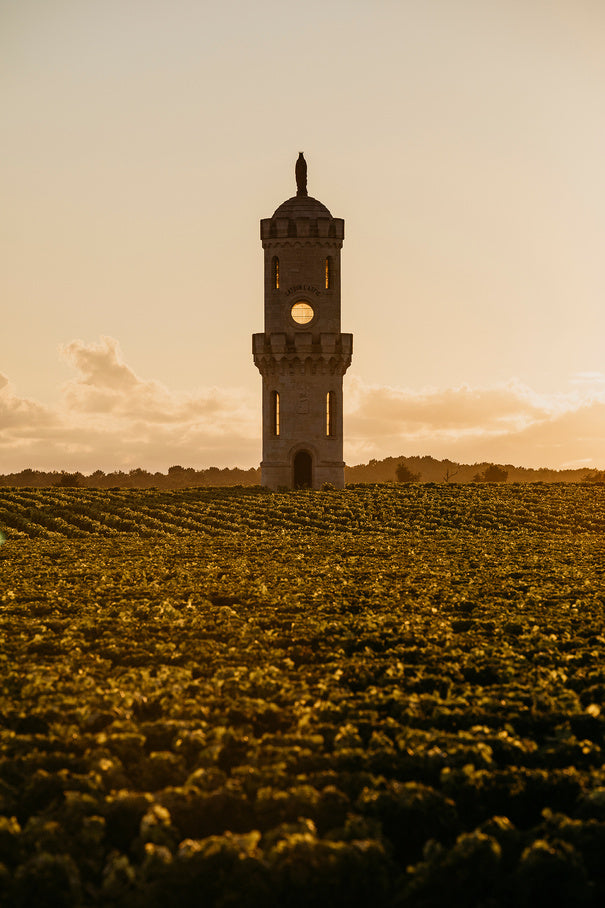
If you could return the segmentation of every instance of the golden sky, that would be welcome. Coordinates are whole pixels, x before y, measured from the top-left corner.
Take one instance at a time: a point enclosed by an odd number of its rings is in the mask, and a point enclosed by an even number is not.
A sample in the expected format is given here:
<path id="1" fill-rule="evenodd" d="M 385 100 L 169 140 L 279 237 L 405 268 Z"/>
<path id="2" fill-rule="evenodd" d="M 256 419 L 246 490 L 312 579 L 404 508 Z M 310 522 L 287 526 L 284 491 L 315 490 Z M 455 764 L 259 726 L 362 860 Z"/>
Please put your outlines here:
<path id="1" fill-rule="evenodd" d="M 343 330 L 354 332 L 354 360 L 345 380 L 345 458 L 351 464 L 373 457 L 425 454 L 469 461 L 491 460 L 529 466 L 605 466 L 605 121 L 601 104 L 605 75 L 605 6 L 598 0 L 262 0 L 0 0 L 1 198 L 0 472 L 27 467 L 77 469 L 258 464 L 260 457 L 260 378 L 252 362 L 250 335 L 263 325 L 262 260 L 258 221 L 295 192 L 293 163 L 302 148 L 309 164 L 309 191 L 347 224 L 343 256 Z"/>

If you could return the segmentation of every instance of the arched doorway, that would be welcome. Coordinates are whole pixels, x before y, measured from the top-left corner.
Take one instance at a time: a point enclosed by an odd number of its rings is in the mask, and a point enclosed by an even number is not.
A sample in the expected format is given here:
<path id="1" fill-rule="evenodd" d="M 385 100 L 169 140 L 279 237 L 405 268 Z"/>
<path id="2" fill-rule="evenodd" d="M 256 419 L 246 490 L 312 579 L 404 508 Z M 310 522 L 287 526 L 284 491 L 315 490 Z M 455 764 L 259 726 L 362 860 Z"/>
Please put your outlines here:
<path id="1" fill-rule="evenodd" d="M 294 488 L 310 488 L 312 485 L 312 456 L 307 450 L 300 450 L 295 454 L 293 465 L 293 484 Z"/>

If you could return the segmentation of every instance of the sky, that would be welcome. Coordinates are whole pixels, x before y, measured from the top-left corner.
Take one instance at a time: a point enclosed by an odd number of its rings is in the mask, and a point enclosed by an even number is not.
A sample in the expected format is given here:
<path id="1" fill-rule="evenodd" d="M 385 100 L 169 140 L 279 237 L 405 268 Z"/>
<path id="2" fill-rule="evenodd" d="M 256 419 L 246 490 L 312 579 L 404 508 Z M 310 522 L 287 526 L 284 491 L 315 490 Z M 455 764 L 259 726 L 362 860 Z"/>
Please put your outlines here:
<path id="1" fill-rule="evenodd" d="M 0 472 L 32 468 L 78 470 L 258 465 L 261 458 L 261 379 L 251 360 L 251 334 L 263 329 L 262 253 L 258 221 L 295 193 L 294 162 L 302 149 L 308 162 L 309 193 L 346 221 L 342 263 L 342 328 L 354 333 L 354 358 L 344 382 L 345 460 L 353 464 L 387 456 L 429 455 L 472 463 L 491 461 L 533 467 L 605 467 L 605 121 L 602 94 L 605 81 L 605 4 L 592 0 L 219 0 L 0 0 L 1 199 Z"/>

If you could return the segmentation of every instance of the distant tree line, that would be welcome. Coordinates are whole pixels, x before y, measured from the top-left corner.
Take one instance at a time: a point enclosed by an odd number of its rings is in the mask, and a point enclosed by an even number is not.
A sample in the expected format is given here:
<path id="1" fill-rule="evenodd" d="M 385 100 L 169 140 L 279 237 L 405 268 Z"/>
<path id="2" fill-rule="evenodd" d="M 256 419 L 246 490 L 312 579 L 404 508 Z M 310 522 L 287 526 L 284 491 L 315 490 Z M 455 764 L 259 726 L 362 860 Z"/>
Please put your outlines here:
<path id="1" fill-rule="evenodd" d="M 345 467 L 345 481 L 350 484 L 396 482 L 404 483 L 421 482 L 451 483 L 494 482 L 522 483 L 535 482 L 605 482 L 605 471 L 586 468 L 567 470 L 535 469 L 488 463 L 463 464 L 447 460 L 438 460 L 429 456 L 399 457 L 372 459 L 368 463 Z M 46 487 L 81 488 L 149 488 L 172 489 L 196 487 L 260 486 L 261 477 L 260 468 L 245 469 L 212 467 L 201 469 L 173 465 L 166 472 L 149 472 L 141 468 L 106 473 L 99 469 L 87 475 L 80 472 L 25 470 L 0 476 L 0 487 L 12 486 L 37 488 Z"/>
<path id="2" fill-rule="evenodd" d="M 509 472 L 493 464 L 489 464 L 485 470 L 474 475 L 472 481 L 475 482 L 494 482 L 501 483 L 506 482 Z M 413 472 L 404 460 L 398 464 L 395 471 L 395 475 L 397 482 L 407 484 L 421 481 L 423 475 L 419 472 Z M 453 470 L 448 466 L 443 477 L 443 482 L 447 483 L 454 479 L 460 472 L 460 468 Z"/>
<path id="3" fill-rule="evenodd" d="M 368 463 L 345 467 L 345 478 L 347 483 L 421 482 L 444 483 L 498 482 L 519 483 L 542 482 L 569 482 L 574 483 L 590 481 L 594 482 L 605 481 L 605 471 L 595 471 L 587 468 L 560 470 L 544 468 L 535 469 L 515 466 L 511 464 L 498 464 L 485 462 L 470 464 L 455 462 L 447 459 L 441 460 L 425 455 L 426 456 L 391 457 L 380 460 L 372 459 Z"/>
<path id="4" fill-rule="evenodd" d="M 55 471 L 47 472 L 29 469 L 15 473 L 0 475 L 0 487 L 12 486 L 37 488 L 48 487 L 77 488 L 151 488 L 172 489 L 194 487 L 252 486 L 260 484 L 260 469 L 220 468 L 214 467 L 198 470 L 175 465 L 169 468 L 167 473 L 157 472 L 149 472 L 140 468 L 133 469 L 128 472 L 118 471 L 106 473 L 100 469 L 88 475 L 79 472 Z"/>

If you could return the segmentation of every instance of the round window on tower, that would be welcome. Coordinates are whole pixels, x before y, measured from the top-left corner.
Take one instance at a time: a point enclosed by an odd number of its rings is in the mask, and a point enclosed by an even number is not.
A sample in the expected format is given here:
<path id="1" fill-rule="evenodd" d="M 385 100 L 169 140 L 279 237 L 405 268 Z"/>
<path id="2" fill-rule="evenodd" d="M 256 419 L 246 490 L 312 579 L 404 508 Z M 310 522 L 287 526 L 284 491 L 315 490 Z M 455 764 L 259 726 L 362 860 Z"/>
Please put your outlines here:
<path id="1" fill-rule="evenodd" d="M 306 325 L 311 322 L 314 316 L 314 310 L 306 301 L 298 301 L 291 307 L 291 317 L 298 325 Z"/>

